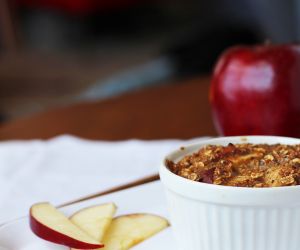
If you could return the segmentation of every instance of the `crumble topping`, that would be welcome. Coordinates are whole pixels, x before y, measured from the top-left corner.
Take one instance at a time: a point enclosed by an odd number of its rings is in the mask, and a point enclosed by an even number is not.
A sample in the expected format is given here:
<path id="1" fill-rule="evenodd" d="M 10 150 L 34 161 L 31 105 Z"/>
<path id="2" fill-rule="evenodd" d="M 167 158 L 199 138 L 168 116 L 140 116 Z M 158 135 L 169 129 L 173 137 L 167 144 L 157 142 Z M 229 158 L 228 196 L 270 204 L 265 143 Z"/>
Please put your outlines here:
<path id="1" fill-rule="evenodd" d="M 226 146 L 213 145 L 209 145 L 201 149 L 195 153 L 184 157 L 177 163 L 167 160 L 167 167 L 174 173 L 185 178 L 195 181 L 213 184 L 221 185 L 245 187 L 272 187 L 300 185 L 300 145 L 290 145 L 276 144 L 272 145 L 264 144 L 233 144 L 231 143 Z"/>

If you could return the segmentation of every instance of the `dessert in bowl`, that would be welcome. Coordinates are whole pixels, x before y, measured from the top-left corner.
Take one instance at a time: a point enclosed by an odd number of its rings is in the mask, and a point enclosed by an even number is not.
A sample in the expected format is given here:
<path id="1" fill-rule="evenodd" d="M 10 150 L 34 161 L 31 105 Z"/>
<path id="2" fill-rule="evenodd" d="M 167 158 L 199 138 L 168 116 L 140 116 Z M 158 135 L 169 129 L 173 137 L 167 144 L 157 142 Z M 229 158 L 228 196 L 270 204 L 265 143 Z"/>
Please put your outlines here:
<path id="1" fill-rule="evenodd" d="M 166 190 L 174 235 L 179 249 L 184 250 L 265 250 L 297 250 L 300 243 L 298 235 L 300 231 L 300 198 L 300 188 L 298 156 L 300 139 L 271 136 L 246 136 L 244 137 L 225 137 L 207 140 L 179 149 L 166 156 L 160 170 L 160 176 Z"/>

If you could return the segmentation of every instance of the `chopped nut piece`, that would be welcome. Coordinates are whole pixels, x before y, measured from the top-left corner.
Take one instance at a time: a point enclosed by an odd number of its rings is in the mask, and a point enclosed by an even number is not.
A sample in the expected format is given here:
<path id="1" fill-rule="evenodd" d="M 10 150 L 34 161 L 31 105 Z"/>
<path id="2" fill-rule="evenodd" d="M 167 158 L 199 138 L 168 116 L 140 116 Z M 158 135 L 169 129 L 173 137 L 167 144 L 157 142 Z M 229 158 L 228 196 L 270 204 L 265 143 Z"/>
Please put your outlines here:
<path id="1" fill-rule="evenodd" d="M 300 163 L 300 159 L 298 158 L 296 158 L 290 161 L 293 163 Z"/>
<path id="2" fill-rule="evenodd" d="M 258 183 L 253 186 L 257 188 L 264 187 L 264 184 L 262 183 Z"/>
<path id="3" fill-rule="evenodd" d="M 262 172 L 252 172 L 250 176 L 251 176 L 252 179 L 256 179 L 260 178 L 264 176 L 264 173 Z"/>
<path id="4" fill-rule="evenodd" d="M 283 185 L 290 185 L 295 183 L 295 178 L 294 180 L 293 176 L 285 176 L 287 177 L 282 177 L 280 181 Z"/>
<path id="5" fill-rule="evenodd" d="M 198 178 L 197 174 L 193 173 L 192 172 L 189 176 L 190 181 L 191 180 L 195 180 L 194 181 L 198 179 Z"/>
<path id="6" fill-rule="evenodd" d="M 266 160 L 270 160 L 270 161 L 274 160 L 274 157 L 271 155 L 269 154 L 265 156 L 264 159 Z"/>
<path id="7" fill-rule="evenodd" d="M 210 156 L 212 152 L 212 150 L 208 150 L 203 153 L 207 156 Z"/>

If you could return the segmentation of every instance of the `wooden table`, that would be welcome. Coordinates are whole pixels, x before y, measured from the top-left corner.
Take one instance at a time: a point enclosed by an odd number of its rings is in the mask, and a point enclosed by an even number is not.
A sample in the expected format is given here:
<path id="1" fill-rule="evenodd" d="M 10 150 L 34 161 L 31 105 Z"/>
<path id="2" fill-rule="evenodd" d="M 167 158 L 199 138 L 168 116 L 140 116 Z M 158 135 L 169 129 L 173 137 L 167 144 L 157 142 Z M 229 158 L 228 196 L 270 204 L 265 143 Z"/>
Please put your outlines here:
<path id="1" fill-rule="evenodd" d="M 150 139 L 180 138 L 185 139 L 199 136 L 216 135 L 212 120 L 208 100 L 209 78 L 195 78 L 184 82 L 156 87 L 131 93 L 107 100 L 103 101 L 87 103 L 81 103 L 66 107 L 50 110 L 36 115 L 15 120 L 7 123 L 0 126 L 0 140 L 15 139 L 47 139 L 57 135 L 66 134 L 70 134 L 89 139 L 114 140 L 120 140 L 132 138 Z"/>

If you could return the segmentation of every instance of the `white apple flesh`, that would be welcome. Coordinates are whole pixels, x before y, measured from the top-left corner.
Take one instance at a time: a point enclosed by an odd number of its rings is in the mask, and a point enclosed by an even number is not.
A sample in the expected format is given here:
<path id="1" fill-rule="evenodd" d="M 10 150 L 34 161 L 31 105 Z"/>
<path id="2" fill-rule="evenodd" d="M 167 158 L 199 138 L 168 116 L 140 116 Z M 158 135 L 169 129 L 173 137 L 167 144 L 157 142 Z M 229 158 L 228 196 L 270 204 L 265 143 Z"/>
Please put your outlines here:
<path id="1" fill-rule="evenodd" d="M 113 220 L 103 240 L 105 246 L 104 250 L 127 250 L 139 243 L 145 240 L 166 228 L 170 225 L 167 220 L 161 217 L 155 215 L 147 214 L 131 214 L 117 217 Z"/>
<path id="2" fill-rule="evenodd" d="M 30 210 L 30 226 L 32 231 L 39 237 L 45 240 L 55 243 L 78 249 L 95 249 L 102 248 L 104 245 L 93 238 L 74 224 L 63 214 L 50 204 L 48 203 L 40 203 L 32 206 Z"/>
<path id="3" fill-rule="evenodd" d="M 71 222 L 73 223 L 91 236 L 98 241 L 102 241 L 105 233 L 109 227 L 116 212 L 117 208 L 114 203 L 109 203 L 105 204 L 99 205 L 82 209 L 70 217 Z"/>

